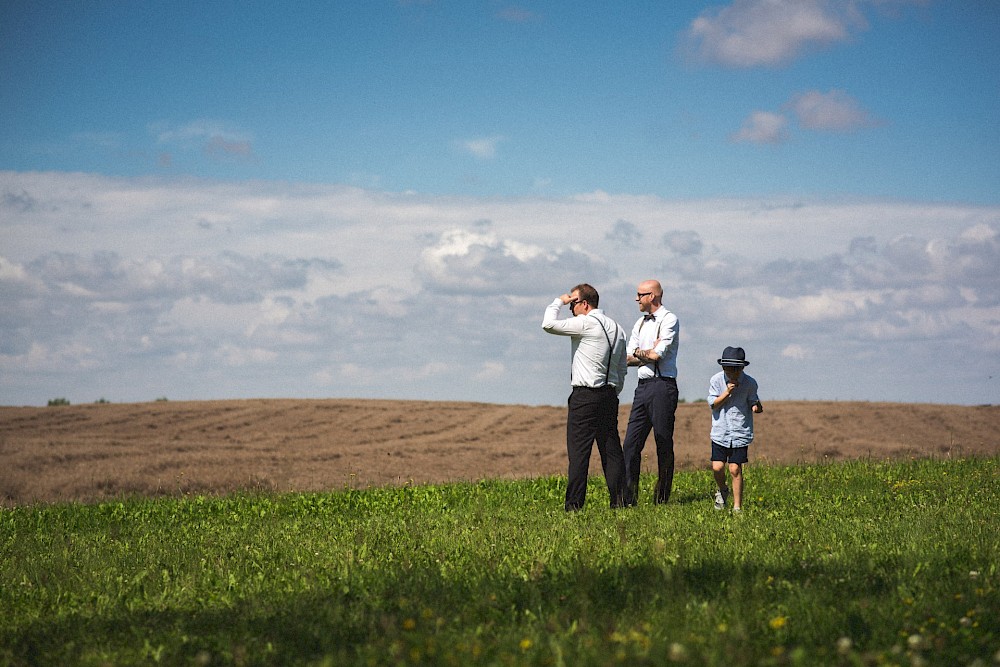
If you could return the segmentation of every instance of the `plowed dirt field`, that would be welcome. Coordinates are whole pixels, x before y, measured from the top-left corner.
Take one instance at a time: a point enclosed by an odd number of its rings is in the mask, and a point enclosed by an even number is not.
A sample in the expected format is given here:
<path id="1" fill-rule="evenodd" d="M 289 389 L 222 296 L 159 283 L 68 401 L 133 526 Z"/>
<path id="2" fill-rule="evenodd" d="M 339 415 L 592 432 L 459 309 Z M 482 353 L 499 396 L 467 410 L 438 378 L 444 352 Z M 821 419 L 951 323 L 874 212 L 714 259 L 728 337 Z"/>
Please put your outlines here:
<path id="1" fill-rule="evenodd" d="M 245 489 L 276 491 L 317 491 L 378 486 L 566 474 L 565 408 L 453 402 L 263 399 L 259 400 L 101 404 L 42 407 L 0 407 L 0 502 L 6 506 L 60 502 L 91 502 L 119 497 L 225 493 Z M 849 402 L 770 402 L 756 420 L 757 439 L 751 450 L 751 465 L 828 461 L 855 458 L 947 457 L 1000 454 L 1000 406 L 967 406 Z M 674 445 L 679 470 L 707 467 L 710 414 L 705 402 L 678 406 Z M 652 436 L 643 454 L 645 471 L 656 470 Z M 622 405 L 620 424 L 623 435 L 630 405 Z M 600 474 L 596 447 L 591 462 L 592 472 Z"/>

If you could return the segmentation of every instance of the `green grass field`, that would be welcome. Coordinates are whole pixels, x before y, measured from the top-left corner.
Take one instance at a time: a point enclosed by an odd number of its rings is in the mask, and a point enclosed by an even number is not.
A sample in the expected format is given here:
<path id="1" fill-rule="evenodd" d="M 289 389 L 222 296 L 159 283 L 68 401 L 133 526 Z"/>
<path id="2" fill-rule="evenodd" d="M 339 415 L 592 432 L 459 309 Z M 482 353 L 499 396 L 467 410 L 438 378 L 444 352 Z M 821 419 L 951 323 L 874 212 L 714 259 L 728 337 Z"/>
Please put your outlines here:
<path id="1" fill-rule="evenodd" d="M 610 511 L 602 478 L 592 479 L 585 511 L 566 515 L 562 510 L 564 478 L 301 494 L 204 497 L 20 508 L 0 513 L 0 665 L 322 665 L 387 664 L 606 665 L 993 665 L 1000 662 L 1000 458 L 747 468 L 746 510 L 739 515 L 713 510 L 710 472 L 680 472 L 670 504 L 651 506 L 649 477 L 639 508 Z"/>

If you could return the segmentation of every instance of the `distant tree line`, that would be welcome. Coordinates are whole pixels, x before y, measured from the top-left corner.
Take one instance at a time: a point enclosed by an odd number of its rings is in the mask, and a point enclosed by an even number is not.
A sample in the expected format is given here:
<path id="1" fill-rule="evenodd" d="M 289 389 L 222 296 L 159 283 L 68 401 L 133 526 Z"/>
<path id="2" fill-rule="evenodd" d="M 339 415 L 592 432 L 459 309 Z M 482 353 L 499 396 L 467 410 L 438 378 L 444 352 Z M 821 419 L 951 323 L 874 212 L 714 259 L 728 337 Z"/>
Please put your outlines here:
<path id="1" fill-rule="evenodd" d="M 61 398 L 48 399 L 47 405 L 48 407 L 57 406 L 67 406 L 72 404 L 68 399 L 61 397 Z M 109 404 L 112 402 L 103 397 L 102 397 L 93 402 L 96 404 Z M 159 397 L 154 400 L 157 402 L 166 402 L 169 400 L 165 397 Z"/>

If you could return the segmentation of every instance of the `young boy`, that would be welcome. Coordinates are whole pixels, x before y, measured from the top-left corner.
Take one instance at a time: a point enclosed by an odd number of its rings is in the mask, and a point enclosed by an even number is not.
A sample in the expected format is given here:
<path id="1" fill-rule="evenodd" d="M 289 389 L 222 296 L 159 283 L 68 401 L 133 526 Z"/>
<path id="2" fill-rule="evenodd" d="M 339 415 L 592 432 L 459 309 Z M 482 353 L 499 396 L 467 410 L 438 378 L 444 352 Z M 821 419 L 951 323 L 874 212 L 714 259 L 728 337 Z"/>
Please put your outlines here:
<path id="1" fill-rule="evenodd" d="M 757 382 L 742 369 L 749 364 L 742 347 L 726 347 L 721 358 L 717 360 L 724 370 L 711 377 L 708 402 L 712 410 L 711 444 L 712 450 L 711 458 L 713 474 L 718 487 L 715 497 L 715 509 L 720 510 L 725 508 L 729 493 L 726 483 L 726 462 L 732 479 L 733 512 L 742 511 L 743 484 L 742 465 L 748 461 L 748 448 L 753 439 L 753 413 L 762 413 L 763 407 L 759 400 Z"/>

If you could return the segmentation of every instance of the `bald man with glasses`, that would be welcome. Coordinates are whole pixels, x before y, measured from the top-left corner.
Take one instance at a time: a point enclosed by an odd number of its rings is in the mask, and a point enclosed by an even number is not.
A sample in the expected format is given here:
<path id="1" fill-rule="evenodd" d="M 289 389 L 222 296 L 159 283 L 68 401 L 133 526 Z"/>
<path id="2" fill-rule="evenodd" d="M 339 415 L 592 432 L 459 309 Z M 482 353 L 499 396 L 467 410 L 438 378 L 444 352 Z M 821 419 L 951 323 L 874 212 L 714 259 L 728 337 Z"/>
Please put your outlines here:
<path id="1" fill-rule="evenodd" d="M 678 399 L 677 376 L 677 355 L 679 339 L 679 322 L 677 317 L 662 305 L 663 289 L 657 280 L 648 280 L 638 284 L 636 301 L 642 314 L 633 327 L 628 343 L 627 365 L 638 367 L 638 381 L 629 418 L 623 448 L 625 463 L 624 503 L 633 507 L 637 502 L 642 451 L 650 431 L 653 431 L 656 449 L 658 474 L 654 494 L 654 504 L 667 503 L 671 492 L 674 469 L 673 430 Z"/>

